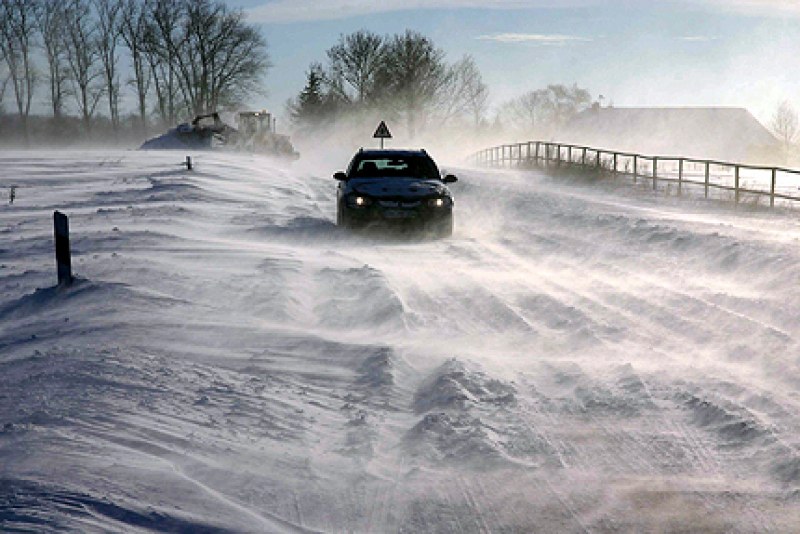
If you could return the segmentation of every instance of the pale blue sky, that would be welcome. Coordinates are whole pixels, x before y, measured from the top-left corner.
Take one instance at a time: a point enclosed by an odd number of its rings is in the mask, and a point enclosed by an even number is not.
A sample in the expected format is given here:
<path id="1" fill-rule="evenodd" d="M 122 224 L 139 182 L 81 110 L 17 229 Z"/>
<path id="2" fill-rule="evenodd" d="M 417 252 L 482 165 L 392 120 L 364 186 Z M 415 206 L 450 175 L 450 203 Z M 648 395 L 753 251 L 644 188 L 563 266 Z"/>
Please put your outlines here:
<path id="1" fill-rule="evenodd" d="M 268 41 L 273 64 L 267 80 L 269 94 L 264 102 L 253 102 L 282 113 L 285 100 L 300 91 L 309 62 L 325 60 L 325 52 L 342 34 L 365 28 L 384 35 L 411 28 L 430 36 L 453 60 L 470 53 L 478 63 L 495 104 L 521 93 L 553 83 L 577 83 L 618 106 L 726 105 L 747 107 L 765 122 L 779 102 L 785 98 L 800 106 L 800 0 L 668 0 L 664 1 L 598 0 L 228 0 L 231 6 L 245 8 L 251 21 L 260 25 Z"/>

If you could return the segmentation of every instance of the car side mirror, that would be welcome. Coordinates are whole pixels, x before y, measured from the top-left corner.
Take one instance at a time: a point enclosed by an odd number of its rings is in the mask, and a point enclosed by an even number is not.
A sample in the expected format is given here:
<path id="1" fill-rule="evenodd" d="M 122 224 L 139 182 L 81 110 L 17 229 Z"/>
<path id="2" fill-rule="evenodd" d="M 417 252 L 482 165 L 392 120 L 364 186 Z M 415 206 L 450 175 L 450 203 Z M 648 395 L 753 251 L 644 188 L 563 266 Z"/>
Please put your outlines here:
<path id="1" fill-rule="evenodd" d="M 458 181 L 458 179 L 455 175 L 449 174 L 443 178 L 443 182 L 446 183 L 454 183 Z"/>
<path id="2" fill-rule="evenodd" d="M 339 181 L 345 181 L 348 179 L 347 175 L 343 172 L 336 172 L 333 176 L 333 178 Z"/>

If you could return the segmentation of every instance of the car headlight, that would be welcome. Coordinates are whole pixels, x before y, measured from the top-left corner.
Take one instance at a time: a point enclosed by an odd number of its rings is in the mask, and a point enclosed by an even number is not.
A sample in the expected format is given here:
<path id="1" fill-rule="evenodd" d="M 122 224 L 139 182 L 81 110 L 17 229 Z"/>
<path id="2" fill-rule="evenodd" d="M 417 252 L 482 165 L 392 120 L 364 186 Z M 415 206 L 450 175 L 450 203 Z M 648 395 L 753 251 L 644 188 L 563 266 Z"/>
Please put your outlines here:
<path id="1" fill-rule="evenodd" d="M 442 197 L 440 198 L 428 199 L 428 206 L 434 208 L 441 208 L 450 206 L 453 203 L 449 197 Z"/>
<path id="2" fill-rule="evenodd" d="M 372 200 L 368 197 L 361 195 L 353 195 L 348 198 L 350 206 L 360 207 L 364 207 L 368 206 L 372 204 Z"/>

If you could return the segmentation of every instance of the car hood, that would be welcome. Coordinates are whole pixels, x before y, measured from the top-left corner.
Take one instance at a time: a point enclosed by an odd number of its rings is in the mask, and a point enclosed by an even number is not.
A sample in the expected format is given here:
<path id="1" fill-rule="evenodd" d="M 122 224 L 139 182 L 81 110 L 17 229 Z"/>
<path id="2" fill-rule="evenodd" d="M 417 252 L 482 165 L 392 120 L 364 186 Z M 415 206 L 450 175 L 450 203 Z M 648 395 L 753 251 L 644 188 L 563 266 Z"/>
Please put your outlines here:
<path id="1" fill-rule="evenodd" d="M 395 197 L 412 198 L 449 195 L 448 189 L 441 181 L 433 180 L 402 178 L 355 178 L 348 181 L 348 188 L 349 192 L 364 194 L 376 198 L 386 198 Z"/>

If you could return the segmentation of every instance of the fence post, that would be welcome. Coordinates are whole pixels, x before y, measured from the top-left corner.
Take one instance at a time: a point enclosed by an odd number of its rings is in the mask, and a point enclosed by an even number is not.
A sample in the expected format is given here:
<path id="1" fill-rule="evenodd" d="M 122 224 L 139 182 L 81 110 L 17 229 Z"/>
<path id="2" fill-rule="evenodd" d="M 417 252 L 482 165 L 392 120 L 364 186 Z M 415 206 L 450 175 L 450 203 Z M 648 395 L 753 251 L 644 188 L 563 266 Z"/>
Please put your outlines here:
<path id="1" fill-rule="evenodd" d="M 538 165 L 540 152 L 540 143 L 541 142 L 537 141 L 535 147 L 535 159 L 536 165 Z"/>
<path id="2" fill-rule="evenodd" d="M 773 167 L 772 172 L 771 178 L 770 201 L 770 207 L 774 207 L 775 203 L 776 177 L 777 179 L 777 169 Z"/>
<path id="3" fill-rule="evenodd" d="M 613 155 L 613 174 L 616 175 L 618 171 L 618 153 L 615 152 Z"/>
<path id="4" fill-rule="evenodd" d="M 191 171 L 193 169 L 191 156 L 186 156 L 186 163 L 187 170 Z"/>
<path id="5" fill-rule="evenodd" d="M 585 168 L 586 165 L 587 155 L 587 148 L 585 147 L 583 147 L 582 152 L 582 164 Z"/>
<path id="6" fill-rule="evenodd" d="M 739 189 L 740 185 L 740 168 L 737 164 L 735 167 L 735 203 L 738 204 L 740 199 L 740 193 Z"/>
<path id="7" fill-rule="evenodd" d="M 568 148 L 568 162 L 570 166 L 572 165 L 573 161 L 573 149 L 572 145 L 569 145 Z"/>
<path id="8" fill-rule="evenodd" d="M 706 161 L 705 164 L 705 198 L 707 199 L 709 195 L 710 173 L 710 162 Z"/>
<path id="9" fill-rule="evenodd" d="M 601 167 L 602 162 L 601 158 L 602 152 L 599 150 L 597 150 L 596 159 L 596 165 L 599 170 Z"/>
<path id="10" fill-rule="evenodd" d="M 684 161 L 682 157 L 680 160 L 679 158 L 678 180 L 678 195 L 681 196 L 682 194 L 683 170 L 684 166 Z"/>
<path id="11" fill-rule="evenodd" d="M 556 158 L 556 163 L 559 168 L 561 165 L 561 150 L 562 146 L 558 143 L 556 146 L 557 153 Z"/>
<path id="12" fill-rule="evenodd" d="M 653 190 L 657 190 L 657 177 L 658 163 L 658 159 L 657 157 L 653 157 L 653 171 L 652 175 L 653 185 Z"/>
<path id="13" fill-rule="evenodd" d="M 637 181 L 638 175 L 638 155 L 634 155 L 633 158 L 633 181 L 634 185 Z"/>
<path id="14" fill-rule="evenodd" d="M 54 211 L 54 226 L 55 252 L 57 267 L 58 285 L 70 285 L 73 280 L 71 268 L 71 260 L 68 217 L 59 211 Z"/>

